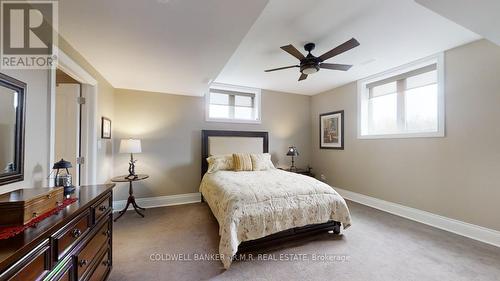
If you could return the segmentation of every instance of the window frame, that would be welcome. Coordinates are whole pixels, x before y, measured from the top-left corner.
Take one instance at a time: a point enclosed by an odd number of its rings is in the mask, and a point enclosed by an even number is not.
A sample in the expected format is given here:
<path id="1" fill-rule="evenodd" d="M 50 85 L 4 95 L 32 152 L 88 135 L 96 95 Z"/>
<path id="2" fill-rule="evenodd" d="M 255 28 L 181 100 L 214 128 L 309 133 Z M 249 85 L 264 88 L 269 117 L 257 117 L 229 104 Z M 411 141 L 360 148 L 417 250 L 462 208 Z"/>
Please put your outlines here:
<path id="1" fill-rule="evenodd" d="M 357 139 L 384 139 L 407 138 L 422 138 L 445 137 L 445 83 L 444 60 L 444 53 L 440 53 L 435 55 L 418 60 L 363 79 L 357 82 Z M 369 112 L 368 108 L 369 92 L 366 86 L 369 84 L 384 80 L 396 76 L 431 65 L 436 63 L 437 79 L 437 115 L 437 130 L 425 132 L 403 132 L 383 134 L 370 134 L 368 131 L 368 124 L 369 120 L 367 116 Z M 399 120 L 401 116 L 398 116 L 398 123 L 406 120 Z M 402 99 L 398 99 L 399 104 Z"/>
<path id="2" fill-rule="evenodd" d="M 205 95 L 205 119 L 207 122 L 230 123 L 256 124 L 261 124 L 261 115 L 262 111 L 261 102 L 261 89 L 248 87 L 217 83 L 214 82 L 210 84 Z M 254 103 L 254 108 L 257 112 L 255 120 L 251 119 L 236 119 L 230 112 L 230 118 L 210 118 L 210 97 L 211 89 L 215 89 L 219 90 L 245 94 L 246 93 L 255 94 Z"/>

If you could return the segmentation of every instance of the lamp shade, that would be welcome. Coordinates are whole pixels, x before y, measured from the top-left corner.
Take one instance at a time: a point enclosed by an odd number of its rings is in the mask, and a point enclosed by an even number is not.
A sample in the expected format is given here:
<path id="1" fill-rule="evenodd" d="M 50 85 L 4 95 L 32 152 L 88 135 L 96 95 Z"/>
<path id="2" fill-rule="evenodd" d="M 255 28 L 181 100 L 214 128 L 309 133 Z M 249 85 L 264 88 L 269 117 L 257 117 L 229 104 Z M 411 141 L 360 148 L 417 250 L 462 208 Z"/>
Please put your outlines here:
<path id="1" fill-rule="evenodd" d="M 290 146 L 288 151 L 286 155 L 289 156 L 298 156 L 299 154 L 299 153 L 296 147 L 294 146 Z"/>
<path id="2" fill-rule="evenodd" d="M 142 152 L 141 145 L 141 140 L 137 139 L 122 139 L 120 143 L 120 147 L 119 152 L 122 153 L 140 153 Z"/>
<path id="3" fill-rule="evenodd" d="M 53 165 L 53 169 L 65 169 L 72 168 L 72 164 L 68 161 L 66 161 L 63 159 L 62 159 L 58 162 L 57 162 Z"/>

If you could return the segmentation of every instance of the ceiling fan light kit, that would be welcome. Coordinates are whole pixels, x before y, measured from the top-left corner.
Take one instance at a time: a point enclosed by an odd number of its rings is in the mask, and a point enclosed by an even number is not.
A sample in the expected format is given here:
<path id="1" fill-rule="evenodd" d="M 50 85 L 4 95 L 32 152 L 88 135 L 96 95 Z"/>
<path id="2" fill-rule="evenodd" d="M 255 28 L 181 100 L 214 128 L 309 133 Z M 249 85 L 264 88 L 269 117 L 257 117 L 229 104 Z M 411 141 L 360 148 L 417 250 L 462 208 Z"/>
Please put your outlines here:
<path id="1" fill-rule="evenodd" d="M 319 71 L 319 66 L 315 65 L 303 65 L 305 66 L 301 66 L 300 72 L 306 75 L 314 74 L 315 73 Z"/>
<path id="2" fill-rule="evenodd" d="M 317 72 L 321 69 L 325 69 L 345 71 L 349 70 L 353 65 L 338 64 L 324 63 L 324 61 L 347 51 L 356 47 L 361 44 L 354 38 L 351 39 L 333 49 L 318 57 L 311 54 L 311 51 L 315 49 L 315 43 L 307 43 L 303 48 L 309 53 L 305 56 L 292 45 L 283 46 L 280 48 L 301 61 L 299 65 L 295 65 L 266 70 L 264 72 L 269 72 L 286 69 L 292 68 L 299 67 L 301 74 L 298 80 L 299 81 L 305 80 L 309 74 L 313 74 Z"/>

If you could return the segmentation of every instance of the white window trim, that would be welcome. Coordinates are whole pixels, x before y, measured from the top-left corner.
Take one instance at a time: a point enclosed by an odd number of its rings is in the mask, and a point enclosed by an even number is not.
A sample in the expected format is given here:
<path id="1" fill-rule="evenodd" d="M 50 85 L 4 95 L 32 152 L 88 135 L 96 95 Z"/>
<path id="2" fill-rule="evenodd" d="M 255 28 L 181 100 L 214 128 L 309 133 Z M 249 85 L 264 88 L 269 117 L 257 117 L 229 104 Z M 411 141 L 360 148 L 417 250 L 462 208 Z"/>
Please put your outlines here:
<path id="1" fill-rule="evenodd" d="M 261 124 L 261 115 L 262 111 L 261 100 L 261 89 L 248 87 L 240 86 L 218 83 L 212 83 L 207 90 L 205 97 L 205 119 L 207 122 L 230 123 L 258 124 Z M 210 105 L 209 92 L 211 88 L 213 89 L 217 89 L 230 91 L 251 93 L 255 94 L 255 103 L 257 110 L 257 119 L 255 120 L 240 119 L 222 118 L 209 118 L 209 107 Z"/>
<path id="2" fill-rule="evenodd" d="M 445 90 L 444 53 L 441 52 L 435 55 L 424 58 L 402 66 L 394 68 L 384 72 L 370 76 L 357 82 L 357 139 L 385 139 L 408 138 L 418 138 L 441 137 L 445 137 Z M 362 101 L 367 100 L 362 96 L 367 94 L 365 90 L 367 84 L 393 76 L 407 72 L 411 70 L 420 68 L 432 62 L 433 61 L 437 64 L 438 86 L 438 127 L 437 131 L 431 132 L 400 133 L 394 134 L 368 135 L 362 135 L 362 128 L 363 124 L 362 115 L 364 105 Z"/>

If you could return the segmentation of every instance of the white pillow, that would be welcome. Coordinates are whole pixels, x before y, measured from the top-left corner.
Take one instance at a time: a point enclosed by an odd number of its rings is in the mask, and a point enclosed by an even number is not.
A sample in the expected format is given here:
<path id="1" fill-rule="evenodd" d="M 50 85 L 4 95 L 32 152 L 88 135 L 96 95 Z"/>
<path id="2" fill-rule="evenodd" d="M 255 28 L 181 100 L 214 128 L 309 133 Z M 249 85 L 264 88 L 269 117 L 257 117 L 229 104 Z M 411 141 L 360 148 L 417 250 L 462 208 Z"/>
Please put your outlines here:
<path id="1" fill-rule="evenodd" d="M 231 154 L 227 154 L 229 155 L 215 155 L 211 156 L 206 159 L 209 165 L 208 168 L 207 173 L 213 173 L 220 170 L 234 170 L 233 155 Z"/>
<path id="2" fill-rule="evenodd" d="M 251 154 L 250 156 L 252 161 L 253 171 L 260 171 L 265 170 L 276 169 L 275 168 L 271 160 L 271 155 L 268 153 L 265 153 L 261 154 Z"/>

